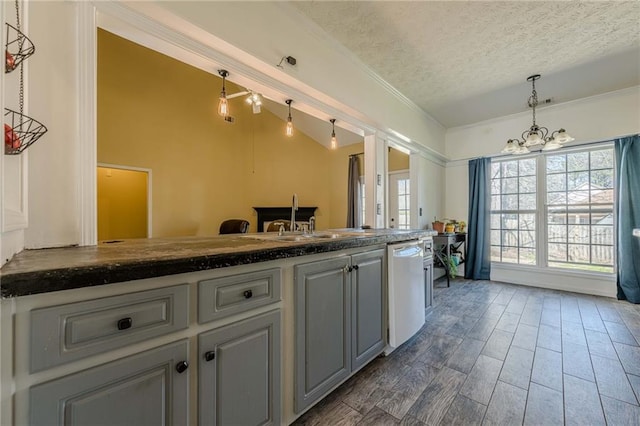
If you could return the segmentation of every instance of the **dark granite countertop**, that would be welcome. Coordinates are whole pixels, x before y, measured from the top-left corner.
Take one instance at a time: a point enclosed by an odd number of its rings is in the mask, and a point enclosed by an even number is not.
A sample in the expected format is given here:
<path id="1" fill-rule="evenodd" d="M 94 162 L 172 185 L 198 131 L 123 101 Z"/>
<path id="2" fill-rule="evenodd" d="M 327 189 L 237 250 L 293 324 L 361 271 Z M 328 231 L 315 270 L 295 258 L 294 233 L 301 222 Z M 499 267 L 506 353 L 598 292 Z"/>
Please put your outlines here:
<path id="1" fill-rule="evenodd" d="M 253 263 L 380 244 L 410 240 L 432 235 L 433 231 L 413 230 L 404 231 L 394 230 L 337 230 L 322 232 L 337 234 L 339 238 L 306 238 L 301 241 L 269 240 L 255 239 L 266 234 L 241 234 L 204 237 L 135 239 L 111 243 L 100 243 L 96 246 L 26 250 L 18 254 L 0 270 L 0 294 L 2 298 L 7 298 L 156 277 Z"/>

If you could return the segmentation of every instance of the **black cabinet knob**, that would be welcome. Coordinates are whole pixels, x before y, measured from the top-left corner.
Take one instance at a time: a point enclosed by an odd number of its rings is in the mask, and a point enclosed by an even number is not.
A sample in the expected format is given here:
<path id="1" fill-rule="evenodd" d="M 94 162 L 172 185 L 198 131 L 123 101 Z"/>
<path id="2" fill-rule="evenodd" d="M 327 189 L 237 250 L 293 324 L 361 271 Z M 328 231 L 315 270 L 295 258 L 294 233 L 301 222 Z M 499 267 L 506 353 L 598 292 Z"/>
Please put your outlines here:
<path id="1" fill-rule="evenodd" d="M 360 269 L 359 268 L 359 266 L 357 265 L 353 265 L 353 269 L 356 270 Z"/>
<path id="2" fill-rule="evenodd" d="M 181 361 L 176 364 L 176 370 L 178 373 L 182 373 L 186 371 L 187 370 L 189 365 L 188 362 L 184 361 Z"/>
<path id="3" fill-rule="evenodd" d="M 209 351 L 204 354 L 205 361 L 209 362 L 215 359 L 215 352 L 213 351 Z"/>
<path id="4" fill-rule="evenodd" d="M 252 297 L 252 290 L 247 290 L 244 292 L 244 296 L 247 300 L 248 299 Z"/>
<path id="5" fill-rule="evenodd" d="M 127 317 L 119 320 L 118 319 L 117 326 L 118 330 L 125 330 L 131 328 L 132 324 L 132 318 L 128 317 Z"/>

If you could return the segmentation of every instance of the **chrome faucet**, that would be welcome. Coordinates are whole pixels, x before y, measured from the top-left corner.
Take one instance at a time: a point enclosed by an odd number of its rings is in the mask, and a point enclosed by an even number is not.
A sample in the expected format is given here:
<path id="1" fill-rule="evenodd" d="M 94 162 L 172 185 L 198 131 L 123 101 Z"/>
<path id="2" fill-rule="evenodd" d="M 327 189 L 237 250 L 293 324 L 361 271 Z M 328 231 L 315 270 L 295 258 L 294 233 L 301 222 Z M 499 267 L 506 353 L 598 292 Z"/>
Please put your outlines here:
<path id="1" fill-rule="evenodd" d="M 309 219 L 309 233 L 312 234 L 315 232 L 315 216 L 311 216 Z"/>
<path id="2" fill-rule="evenodd" d="M 278 232 L 278 236 L 283 236 L 285 231 L 284 223 L 282 222 L 274 222 L 273 224 L 274 226 L 278 226 L 279 228 Z"/>
<path id="3" fill-rule="evenodd" d="M 290 230 L 295 233 L 296 229 L 295 216 L 295 211 L 299 210 L 298 209 L 298 199 L 297 194 L 293 194 L 292 204 L 291 219 L 291 223 Z"/>

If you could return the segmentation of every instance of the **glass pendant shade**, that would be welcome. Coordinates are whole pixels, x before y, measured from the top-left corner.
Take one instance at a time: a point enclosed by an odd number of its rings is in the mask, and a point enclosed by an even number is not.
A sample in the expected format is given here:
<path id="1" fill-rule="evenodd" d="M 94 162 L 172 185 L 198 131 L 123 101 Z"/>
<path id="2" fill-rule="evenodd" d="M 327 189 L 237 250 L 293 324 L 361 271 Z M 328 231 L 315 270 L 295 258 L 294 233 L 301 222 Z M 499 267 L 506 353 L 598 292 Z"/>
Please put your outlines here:
<path id="1" fill-rule="evenodd" d="M 219 99 L 218 106 L 218 114 L 221 116 L 225 117 L 229 115 L 228 104 L 228 103 L 225 92 L 222 92 Z"/>
<path id="2" fill-rule="evenodd" d="M 529 132 L 529 134 L 528 134 L 525 142 L 525 146 L 534 146 L 543 143 L 543 140 L 538 132 Z"/>
<path id="3" fill-rule="evenodd" d="M 549 142 L 545 143 L 542 149 L 544 151 L 549 151 L 558 149 L 562 147 L 555 139 L 551 139 Z"/>
<path id="4" fill-rule="evenodd" d="M 338 149 L 337 148 L 337 140 L 334 133 L 333 135 L 332 133 L 331 141 L 331 145 L 330 145 L 332 150 Z"/>
<path id="5" fill-rule="evenodd" d="M 293 136 L 293 126 L 291 116 L 289 116 L 287 121 L 286 128 L 286 136 L 290 137 Z"/>
<path id="6" fill-rule="evenodd" d="M 570 142 L 574 140 L 576 140 L 568 134 L 565 129 L 559 129 L 557 135 L 555 135 L 554 140 L 555 138 L 556 142 L 560 144 Z"/>
<path id="7" fill-rule="evenodd" d="M 511 139 L 509 140 L 508 140 L 506 145 L 501 152 L 504 153 L 513 153 L 517 148 L 517 142 Z"/>
<path id="8" fill-rule="evenodd" d="M 523 146 L 518 146 L 513 152 L 514 155 L 519 155 L 526 154 L 530 153 L 529 149 L 526 146 L 522 145 Z"/>

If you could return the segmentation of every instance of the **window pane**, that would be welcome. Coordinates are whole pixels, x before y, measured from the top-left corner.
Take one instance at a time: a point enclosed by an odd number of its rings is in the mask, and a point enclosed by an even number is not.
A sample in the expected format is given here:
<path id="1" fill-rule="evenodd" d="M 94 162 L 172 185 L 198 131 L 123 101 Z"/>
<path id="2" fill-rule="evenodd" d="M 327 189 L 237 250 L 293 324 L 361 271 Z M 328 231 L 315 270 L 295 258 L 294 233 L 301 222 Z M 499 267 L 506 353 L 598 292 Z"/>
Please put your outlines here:
<path id="1" fill-rule="evenodd" d="M 501 260 L 501 255 L 500 257 L 501 250 L 500 246 L 496 246 L 492 245 L 491 248 L 491 261 L 500 262 Z"/>
<path id="2" fill-rule="evenodd" d="M 567 222 L 567 217 L 566 213 L 562 212 L 554 212 L 556 213 L 551 213 L 547 215 L 548 220 L 547 223 L 552 224 L 566 224 Z"/>
<path id="3" fill-rule="evenodd" d="M 603 190 L 591 190 L 591 203 L 596 204 L 612 204 L 614 197 L 614 189 L 605 189 Z"/>
<path id="4" fill-rule="evenodd" d="M 536 195 L 534 194 L 524 194 L 519 196 L 519 208 L 523 210 L 535 210 L 536 208 Z"/>
<path id="5" fill-rule="evenodd" d="M 500 215 L 498 214 L 491 214 L 491 219 L 490 217 L 491 223 L 491 229 L 500 229 Z"/>
<path id="6" fill-rule="evenodd" d="M 570 225 L 568 228 L 568 243 L 590 244 L 590 225 Z"/>
<path id="7" fill-rule="evenodd" d="M 518 173 L 518 162 L 516 161 L 506 161 L 502 163 L 502 177 L 517 177 Z"/>
<path id="8" fill-rule="evenodd" d="M 580 205 L 584 205 L 589 203 L 589 191 L 571 191 L 567 193 L 567 204 Z"/>
<path id="9" fill-rule="evenodd" d="M 573 244 L 568 244 L 568 259 L 570 262 L 589 263 L 590 248 L 589 245 L 583 244 L 585 245 L 579 244 L 581 245 Z"/>
<path id="10" fill-rule="evenodd" d="M 491 194 L 500 194 L 501 186 L 501 180 L 499 179 L 494 179 L 492 180 L 491 181 Z"/>
<path id="11" fill-rule="evenodd" d="M 522 264 L 526 264 L 535 265 L 536 261 L 535 249 L 531 248 L 521 248 L 519 254 L 519 263 Z"/>
<path id="12" fill-rule="evenodd" d="M 518 227 L 518 215 L 516 214 L 503 214 L 502 217 L 502 224 L 501 228 L 504 229 L 517 229 Z"/>
<path id="13" fill-rule="evenodd" d="M 613 246 L 609 246 L 593 245 L 591 247 L 592 263 L 596 264 L 605 265 L 613 265 Z"/>
<path id="14" fill-rule="evenodd" d="M 509 247 L 503 247 L 501 252 L 502 256 L 502 262 L 511 263 L 518 263 L 518 250 L 517 248 Z"/>
<path id="15" fill-rule="evenodd" d="M 528 177 L 520 177 L 519 182 L 519 192 L 522 193 L 535 193 L 536 191 L 536 177 L 534 176 L 530 176 Z"/>
<path id="16" fill-rule="evenodd" d="M 503 187 L 502 192 L 507 194 L 511 194 L 519 192 L 518 191 L 518 178 L 505 178 L 507 179 L 503 179 Z"/>
<path id="17" fill-rule="evenodd" d="M 572 153 L 567 155 L 567 171 L 588 170 L 589 168 L 589 152 L 581 152 L 579 153 Z"/>
<path id="18" fill-rule="evenodd" d="M 547 191 L 566 191 L 566 176 L 563 172 L 563 174 L 552 174 L 547 176 Z"/>
<path id="19" fill-rule="evenodd" d="M 500 163 L 491 163 L 491 177 L 492 179 L 499 178 L 501 174 L 500 173 L 501 168 Z"/>
<path id="20" fill-rule="evenodd" d="M 533 248 L 535 247 L 535 232 L 530 230 L 526 230 L 524 231 L 520 231 L 519 234 L 519 239 L 520 247 L 524 247 Z"/>
<path id="21" fill-rule="evenodd" d="M 566 172 L 566 155 L 553 155 L 547 157 L 546 165 L 547 173 L 560 172 Z"/>
<path id="22" fill-rule="evenodd" d="M 592 151 L 590 161 L 591 169 L 595 169 L 608 168 L 613 169 L 614 165 L 614 158 L 612 149 L 602 150 Z"/>
<path id="23" fill-rule="evenodd" d="M 589 190 L 589 171 L 585 172 L 575 172 L 567 173 L 567 190 Z"/>
<path id="24" fill-rule="evenodd" d="M 567 244 L 560 244 L 554 243 L 548 245 L 548 257 L 549 261 L 566 261 L 567 249 Z"/>
<path id="25" fill-rule="evenodd" d="M 523 159 L 525 160 L 520 160 L 519 169 L 519 176 L 535 176 L 536 172 L 536 160 L 534 159 Z"/>
<path id="26" fill-rule="evenodd" d="M 502 245 L 506 247 L 517 247 L 518 245 L 518 238 L 517 231 L 513 230 L 503 230 L 502 233 Z"/>
<path id="27" fill-rule="evenodd" d="M 598 188 L 613 188 L 613 169 L 606 169 L 604 170 L 598 170 L 592 171 L 591 176 L 591 189 Z"/>
<path id="28" fill-rule="evenodd" d="M 567 227 L 564 225 L 548 225 L 548 240 L 550 243 L 563 242 L 567 242 Z"/>
<path id="29" fill-rule="evenodd" d="M 564 205 L 567 203 L 566 194 L 565 192 L 549 192 L 547 195 L 547 204 L 552 205 Z"/>
<path id="30" fill-rule="evenodd" d="M 591 239 L 592 244 L 605 245 L 613 245 L 613 227 L 609 225 L 591 225 Z"/>
<path id="31" fill-rule="evenodd" d="M 491 244 L 498 245 L 502 244 L 501 243 L 501 231 L 499 230 L 491 230 Z"/>
<path id="32" fill-rule="evenodd" d="M 491 198 L 491 210 L 500 210 L 501 205 L 500 202 L 501 198 L 500 195 L 492 195 Z"/>
<path id="33" fill-rule="evenodd" d="M 516 194 L 512 195 L 503 195 L 502 198 L 502 209 L 505 210 L 517 210 L 518 208 L 518 196 L 519 195 Z"/>

